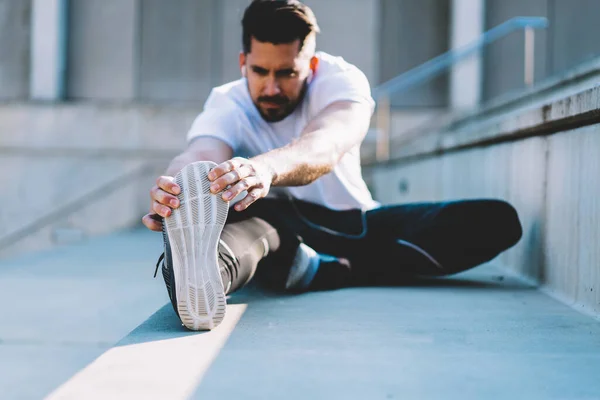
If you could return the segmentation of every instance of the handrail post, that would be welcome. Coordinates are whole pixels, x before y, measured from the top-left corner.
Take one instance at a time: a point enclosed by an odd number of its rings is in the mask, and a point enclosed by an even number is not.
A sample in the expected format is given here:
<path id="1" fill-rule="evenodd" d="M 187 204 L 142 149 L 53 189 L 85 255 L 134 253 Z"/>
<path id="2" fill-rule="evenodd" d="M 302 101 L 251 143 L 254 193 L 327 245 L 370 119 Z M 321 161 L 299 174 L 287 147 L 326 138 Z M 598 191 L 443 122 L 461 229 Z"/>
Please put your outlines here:
<path id="1" fill-rule="evenodd" d="M 411 88 L 438 75 L 444 70 L 478 51 L 482 48 L 511 33 L 518 29 L 524 29 L 524 83 L 526 87 L 532 87 L 535 79 L 535 30 L 548 27 L 548 19 L 541 17 L 514 17 L 482 34 L 477 40 L 458 49 L 453 49 L 442 54 L 379 85 L 373 92 L 377 101 L 376 122 L 376 161 L 388 161 L 391 156 L 391 96 Z"/>
<path id="2" fill-rule="evenodd" d="M 376 159 L 378 162 L 390 160 L 390 129 L 391 107 L 390 99 L 388 95 L 384 95 L 379 99 L 377 107 L 376 123 L 377 129 L 376 154 Z"/>
<path id="3" fill-rule="evenodd" d="M 535 47 L 535 41 L 534 30 L 531 26 L 525 27 L 524 34 L 525 43 L 524 46 L 524 82 L 526 87 L 529 87 L 533 86 L 534 80 L 534 67 L 535 53 L 534 55 Z"/>

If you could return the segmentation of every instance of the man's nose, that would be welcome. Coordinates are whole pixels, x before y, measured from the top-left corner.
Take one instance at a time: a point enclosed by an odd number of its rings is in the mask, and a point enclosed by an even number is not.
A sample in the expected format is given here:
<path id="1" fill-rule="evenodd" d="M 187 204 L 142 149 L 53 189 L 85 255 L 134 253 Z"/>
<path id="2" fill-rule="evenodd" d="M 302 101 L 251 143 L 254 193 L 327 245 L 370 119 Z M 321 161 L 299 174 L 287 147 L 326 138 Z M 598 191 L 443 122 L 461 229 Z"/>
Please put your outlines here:
<path id="1" fill-rule="evenodd" d="M 281 91 L 278 84 L 276 79 L 270 78 L 268 78 L 264 89 L 264 95 L 267 96 L 274 96 L 280 94 Z"/>

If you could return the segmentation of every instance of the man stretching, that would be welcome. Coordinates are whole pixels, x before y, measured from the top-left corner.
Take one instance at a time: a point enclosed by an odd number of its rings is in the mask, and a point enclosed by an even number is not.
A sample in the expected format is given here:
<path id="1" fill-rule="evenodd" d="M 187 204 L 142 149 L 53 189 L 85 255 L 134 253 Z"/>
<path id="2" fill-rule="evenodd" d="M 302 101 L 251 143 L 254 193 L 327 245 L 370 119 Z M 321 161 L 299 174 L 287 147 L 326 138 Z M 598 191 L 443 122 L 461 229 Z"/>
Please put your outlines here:
<path id="1" fill-rule="evenodd" d="M 513 206 L 498 200 L 478 200 L 381 206 L 373 200 L 361 175 L 359 148 L 367 132 L 374 108 L 369 83 L 361 71 L 341 58 L 316 51 L 316 35 L 319 31 L 315 16 L 307 6 L 295 0 L 255 0 L 246 9 L 243 19 L 243 50 L 239 56 L 241 79 L 213 89 L 202 111 L 188 132 L 188 148 L 175 158 L 151 190 L 151 212 L 143 217 L 143 222 L 150 230 L 163 231 L 165 250 L 162 271 L 173 307 L 186 327 L 195 330 L 212 329 L 222 321 L 226 306 L 225 296 L 244 286 L 256 274 L 273 289 L 298 292 L 362 285 L 396 285 L 413 276 L 438 276 L 456 273 L 490 260 L 519 241 L 522 227 Z"/>

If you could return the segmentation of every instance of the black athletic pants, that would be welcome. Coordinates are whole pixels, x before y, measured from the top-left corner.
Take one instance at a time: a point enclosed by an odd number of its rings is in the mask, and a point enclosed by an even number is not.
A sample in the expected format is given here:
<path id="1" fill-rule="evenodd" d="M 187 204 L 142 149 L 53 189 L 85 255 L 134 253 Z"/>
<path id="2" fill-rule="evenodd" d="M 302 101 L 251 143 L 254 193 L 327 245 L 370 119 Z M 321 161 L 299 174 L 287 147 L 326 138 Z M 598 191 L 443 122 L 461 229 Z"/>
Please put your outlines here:
<path id="1" fill-rule="evenodd" d="M 241 213 L 231 209 L 221 238 L 227 247 L 227 253 L 234 255 L 237 261 L 230 272 L 232 284 L 229 292 L 237 290 L 249 281 L 255 274 L 266 279 L 280 272 L 287 274 L 300 242 L 320 253 L 346 259 L 350 262 L 350 277 L 343 286 L 396 285 L 416 276 L 440 276 L 460 272 L 490 260 L 519 241 L 522 234 L 521 224 L 514 208 L 504 201 L 486 199 L 406 204 L 380 207 L 363 213 L 359 210 L 335 211 L 308 202 L 274 199 L 261 199 Z M 220 247 L 220 253 L 226 252 Z"/>

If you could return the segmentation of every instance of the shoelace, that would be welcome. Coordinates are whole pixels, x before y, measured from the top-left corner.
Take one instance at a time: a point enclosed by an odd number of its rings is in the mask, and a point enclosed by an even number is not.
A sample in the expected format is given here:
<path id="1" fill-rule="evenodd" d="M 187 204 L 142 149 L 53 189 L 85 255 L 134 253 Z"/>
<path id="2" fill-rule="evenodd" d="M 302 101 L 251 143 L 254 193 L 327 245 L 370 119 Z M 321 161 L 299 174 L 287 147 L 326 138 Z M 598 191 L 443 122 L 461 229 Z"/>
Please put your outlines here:
<path id="1" fill-rule="evenodd" d="M 164 260 L 165 256 L 165 255 L 164 251 L 159 258 L 156 264 L 156 268 L 154 274 L 154 278 L 156 278 L 160 263 Z"/>

